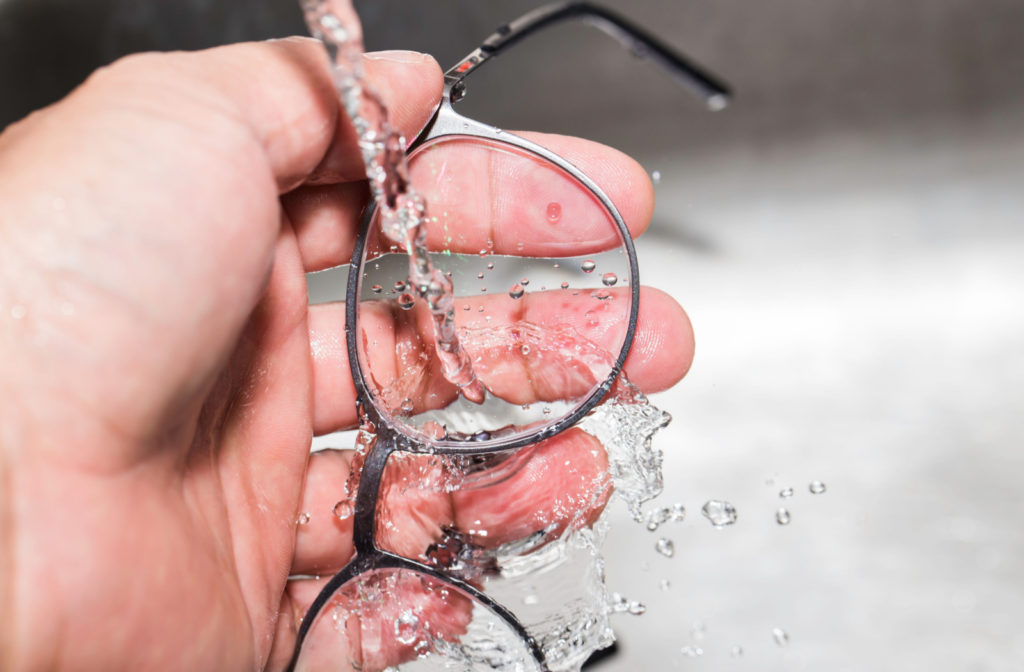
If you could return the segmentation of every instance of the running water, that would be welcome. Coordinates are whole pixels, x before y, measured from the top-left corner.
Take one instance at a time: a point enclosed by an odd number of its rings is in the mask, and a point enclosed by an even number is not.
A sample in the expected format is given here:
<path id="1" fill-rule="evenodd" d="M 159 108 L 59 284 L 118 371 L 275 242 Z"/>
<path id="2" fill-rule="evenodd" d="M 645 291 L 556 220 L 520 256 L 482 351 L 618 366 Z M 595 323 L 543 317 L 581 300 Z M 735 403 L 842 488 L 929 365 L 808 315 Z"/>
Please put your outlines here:
<path id="1" fill-rule="evenodd" d="M 469 357 L 460 346 L 455 325 L 452 281 L 433 266 L 426 245 L 426 201 L 410 185 L 405 151 L 406 141 L 399 131 L 391 126 L 386 106 L 380 96 L 364 78 L 362 63 L 363 48 L 361 26 L 350 0 L 300 0 L 309 32 L 324 44 L 330 61 L 333 80 L 358 137 L 371 192 L 379 210 L 382 229 L 393 241 L 404 246 L 409 258 L 409 279 L 411 288 L 427 305 L 433 318 L 436 351 L 445 377 L 459 388 L 466 399 L 478 403 L 484 400 L 484 388 L 476 377 Z"/>

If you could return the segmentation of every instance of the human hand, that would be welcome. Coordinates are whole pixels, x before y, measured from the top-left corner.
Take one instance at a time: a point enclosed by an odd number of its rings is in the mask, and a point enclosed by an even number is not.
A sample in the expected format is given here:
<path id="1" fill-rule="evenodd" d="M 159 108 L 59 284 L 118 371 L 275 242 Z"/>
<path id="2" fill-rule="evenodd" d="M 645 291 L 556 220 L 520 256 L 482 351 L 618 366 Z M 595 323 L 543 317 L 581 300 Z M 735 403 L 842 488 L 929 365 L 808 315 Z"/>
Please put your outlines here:
<path id="1" fill-rule="evenodd" d="M 0 608 L 9 616 L 0 627 L 1 669 L 278 669 L 291 653 L 297 621 L 311 598 L 287 576 L 336 570 L 352 556 L 350 530 L 344 522 L 320 514 L 295 531 L 299 511 L 330 511 L 351 466 L 351 453 L 335 450 L 309 458 L 310 436 L 355 425 L 355 396 L 344 346 L 342 310 L 336 305 L 307 307 L 304 273 L 348 261 L 366 189 L 353 132 L 341 115 L 319 43 L 296 39 L 185 54 L 132 56 L 98 73 L 66 99 L 0 134 L 0 440 Z M 663 389 L 683 377 L 692 356 L 692 336 L 683 311 L 665 294 L 644 290 L 636 340 L 625 370 L 644 391 Z M 441 93 L 441 72 L 431 58 L 403 52 L 367 56 L 367 74 L 387 101 L 397 126 L 411 138 L 430 115 Z M 650 217 L 653 194 L 642 168 L 618 152 L 577 139 L 531 135 L 578 165 L 604 188 L 634 230 L 642 230 Z M 428 525 L 398 527 L 396 542 L 421 551 L 441 522 L 478 521 L 513 535 L 527 512 L 494 507 L 492 498 L 438 501 Z M 559 468 L 581 440 L 572 434 L 535 449 L 529 465 L 540 478 L 507 485 L 530 491 L 522 500 L 543 508 L 549 483 L 572 480 Z M 578 459 L 596 471 L 603 466 L 586 449 Z"/>

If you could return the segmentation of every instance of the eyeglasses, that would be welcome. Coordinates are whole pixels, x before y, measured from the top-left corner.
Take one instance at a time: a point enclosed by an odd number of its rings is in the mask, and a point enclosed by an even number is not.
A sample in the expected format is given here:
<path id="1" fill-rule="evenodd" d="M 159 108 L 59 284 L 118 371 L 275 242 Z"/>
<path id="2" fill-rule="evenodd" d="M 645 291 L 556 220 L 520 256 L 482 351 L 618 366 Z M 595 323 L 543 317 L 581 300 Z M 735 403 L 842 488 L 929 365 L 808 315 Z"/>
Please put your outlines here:
<path id="1" fill-rule="evenodd" d="M 409 178 L 427 202 L 427 227 L 419 243 L 454 287 L 454 318 L 441 327 L 456 333 L 472 370 L 462 370 L 463 381 L 452 376 L 452 353 L 436 337 L 436 317 L 409 286 L 409 257 L 382 229 L 377 207 L 367 208 L 354 249 L 346 295 L 347 349 L 365 433 L 354 506 L 339 515 L 352 518 L 355 558 L 324 585 L 302 622 L 289 669 L 451 669 L 548 670 L 552 657 L 563 663 L 587 652 L 561 636 L 557 645 L 536 635 L 552 621 L 544 615 L 523 619 L 489 594 L 485 584 L 509 565 L 541 553 L 553 538 L 582 523 L 565 510 L 515 538 L 491 541 L 465 521 L 448 521 L 424 548 L 414 546 L 387 522 L 404 505 L 416 525 L 418 503 L 429 508 L 429 492 L 485 497 L 488 486 L 513 477 L 528 446 L 565 433 L 595 408 L 613 386 L 631 346 L 637 322 L 640 291 L 636 256 L 627 224 L 608 196 L 584 173 L 549 148 L 458 114 L 452 106 L 465 95 L 465 78 L 495 56 L 536 31 L 569 19 L 580 19 L 607 32 L 636 54 L 652 60 L 718 110 L 728 101 L 726 87 L 653 36 L 618 15 L 588 3 L 561 3 L 540 8 L 500 28 L 446 74 L 442 99 L 430 122 L 408 150 Z M 608 487 L 593 480 L 595 502 Z M 467 381 L 480 393 L 467 394 Z"/>

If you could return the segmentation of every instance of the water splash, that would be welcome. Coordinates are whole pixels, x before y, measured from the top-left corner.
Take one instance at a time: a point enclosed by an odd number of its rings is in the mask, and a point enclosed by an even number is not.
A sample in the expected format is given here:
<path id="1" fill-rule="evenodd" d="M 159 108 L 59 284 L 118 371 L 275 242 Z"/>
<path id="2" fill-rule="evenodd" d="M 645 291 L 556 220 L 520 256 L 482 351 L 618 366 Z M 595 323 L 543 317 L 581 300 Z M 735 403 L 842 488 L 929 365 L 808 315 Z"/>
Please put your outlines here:
<path id="1" fill-rule="evenodd" d="M 409 257 L 409 287 L 426 303 L 433 318 L 435 348 L 445 377 L 459 388 L 466 399 L 478 403 L 484 400 L 484 388 L 476 378 L 470 358 L 460 346 L 455 325 L 452 281 L 433 265 L 426 246 L 427 205 L 424 198 L 414 190 L 410 182 L 405 152 L 406 140 L 391 124 L 383 99 L 364 78 L 362 58 L 363 50 L 361 26 L 350 0 L 300 0 L 309 32 L 322 42 L 329 57 L 333 80 L 346 112 L 356 131 L 372 194 L 379 210 L 382 229 L 389 238 L 404 246 Z"/>

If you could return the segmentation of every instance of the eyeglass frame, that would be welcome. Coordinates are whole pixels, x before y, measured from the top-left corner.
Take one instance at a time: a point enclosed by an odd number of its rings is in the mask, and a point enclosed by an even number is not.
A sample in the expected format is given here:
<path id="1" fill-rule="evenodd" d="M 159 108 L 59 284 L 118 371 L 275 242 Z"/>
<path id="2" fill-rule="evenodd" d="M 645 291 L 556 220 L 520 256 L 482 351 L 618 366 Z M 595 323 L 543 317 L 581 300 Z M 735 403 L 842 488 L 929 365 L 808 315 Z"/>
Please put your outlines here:
<path id="1" fill-rule="evenodd" d="M 637 258 L 628 227 L 609 197 L 589 177 L 564 158 L 526 139 L 461 115 L 452 108 L 465 94 L 465 78 L 493 57 L 541 29 L 568 20 L 581 19 L 617 39 L 637 56 L 654 61 L 676 80 L 702 98 L 712 112 L 724 108 L 731 95 L 728 87 L 665 43 L 620 15 L 588 2 L 565 2 L 542 6 L 497 29 L 476 49 L 444 73 L 442 97 L 430 120 L 406 150 L 407 157 L 432 142 L 447 137 L 463 137 L 500 143 L 520 149 L 563 170 L 588 190 L 614 219 L 629 259 L 631 296 L 629 322 L 619 353 L 604 382 L 594 387 L 587 399 L 562 418 L 521 435 L 484 441 L 432 441 L 423 437 L 411 437 L 391 426 L 376 404 L 362 371 L 356 332 L 364 250 L 377 210 L 375 203 L 366 208 L 352 254 L 346 293 L 346 340 L 351 373 L 357 393 L 357 407 L 364 424 L 372 427 L 376 438 L 361 467 L 353 516 L 353 544 L 355 557 L 328 581 L 308 608 L 296 636 L 295 646 L 287 671 L 294 671 L 310 628 L 339 588 L 362 574 L 380 570 L 411 571 L 450 585 L 485 607 L 512 629 L 526 646 L 542 672 L 549 672 L 544 651 L 512 612 L 469 583 L 430 566 L 376 546 L 376 510 L 387 460 L 397 451 L 419 454 L 474 456 L 507 452 L 554 436 L 576 424 L 602 400 L 621 371 L 635 335 L 638 314 L 640 285 Z"/>

